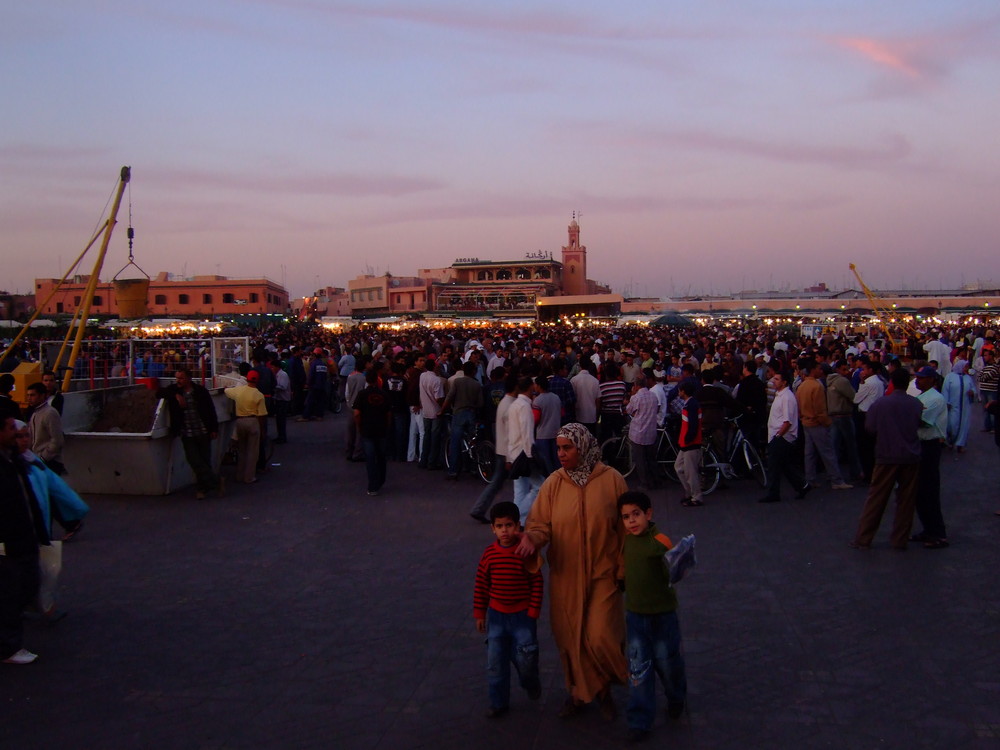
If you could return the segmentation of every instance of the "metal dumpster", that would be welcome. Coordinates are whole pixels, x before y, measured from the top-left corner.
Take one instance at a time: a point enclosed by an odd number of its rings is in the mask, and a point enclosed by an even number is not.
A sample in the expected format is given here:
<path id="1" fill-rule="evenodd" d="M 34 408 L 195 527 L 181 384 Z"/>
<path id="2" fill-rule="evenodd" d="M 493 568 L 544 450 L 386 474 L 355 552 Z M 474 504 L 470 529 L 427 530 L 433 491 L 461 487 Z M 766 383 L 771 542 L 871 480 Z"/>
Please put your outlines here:
<path id="1" fill-rule="evenodd" d="M 193 484 L 195 478 L 185 458 L 181 440 L 169 435 L 169 416 L 166 406 L 146 384 L 66 393 L 63 417 L 65 437 L 64 461 L 68 471 L 67 480 L 77 492 L 103 494 L 164 495 Z M 218 471 L 233 430 L 232 403 L 220 389 L 210 389 L 220 423 L 219 438 L 213 443 L 213 467 Z"/>

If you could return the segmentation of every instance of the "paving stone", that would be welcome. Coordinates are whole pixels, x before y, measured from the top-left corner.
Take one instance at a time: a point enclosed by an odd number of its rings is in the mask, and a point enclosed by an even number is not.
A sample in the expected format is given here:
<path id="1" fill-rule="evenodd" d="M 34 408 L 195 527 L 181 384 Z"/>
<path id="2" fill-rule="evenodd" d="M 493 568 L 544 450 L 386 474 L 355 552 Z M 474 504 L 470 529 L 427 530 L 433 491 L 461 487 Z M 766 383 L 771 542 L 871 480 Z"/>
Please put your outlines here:
<path id="1" fill-rule="evenodd" d="M 593 709 L 565 722 L 555 716 L 565 696 L 546 611 L 539 623 L 543 697 L 533 703 L 514 687 L 510 714 L 500 720 L 486 720 L 485 646 L 470 617 L 475 562 L 491 538 L 489 528 L 469 520 L 467 510 L 483 485 L 470 477 L 447 485 L 441 473 L 392 462 L 385 491 L 375 498 L 366 497 L 363 465 L 342 461 L 343 415 L 320 423 L 289 425 L 291 443 L 278 447 L 273 468 L 252 487 L 232 485 L 227 498 L 198 502 L 186 491 L 167 497 L 88 496 L 94 512 L 77 541 L 65 546 L 59 605 L 71 615 L 53 628 L 28 623 L 25 645 L 42 656 L 26 668 L 0 665 L 0 750 L 64 747 L 181 749 L 280 748 L 351 750 L 542 748 L 546 750 L 620 748 L 626 723 L 605 724 Z M 965 456 L 947 456 L 942 467 L 951 548 L 930 552 L 915 544 L 903 555 L 888 549 L 888 517 L 868 553 L 847 549 L 864 497 L 864 488 L 837 493 L 820 487 L 805 500 L 759 506 L 759 488 L 737 481 L 708 497 L 704 509 L 681 508 L 676 485 L 653 493 L 657 523 L 673 537 L 697 533 L 700 563 L 679 590 L 689 685 L 689 713 L 679 722 L 657 717 L 653 745 L 675 748 L 997 748 L 1000 741 L 1000 630 L 997 487 L 1000 471 L 991 437 L 976 433 Z M 628 691 L 616 687 L 614 696 L 623 714 Z"/>

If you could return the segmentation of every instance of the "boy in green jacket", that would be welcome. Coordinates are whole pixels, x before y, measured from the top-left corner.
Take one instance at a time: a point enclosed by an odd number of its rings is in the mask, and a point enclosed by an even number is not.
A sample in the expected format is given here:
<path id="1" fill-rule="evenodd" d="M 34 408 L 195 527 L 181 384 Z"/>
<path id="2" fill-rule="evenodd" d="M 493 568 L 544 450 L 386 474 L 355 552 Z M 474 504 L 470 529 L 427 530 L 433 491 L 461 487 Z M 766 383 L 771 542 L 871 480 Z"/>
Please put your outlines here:
<path id="1" fill-rule="evenodd" d="M 675 720 L 683 714 L 686 698 L 686 675 L 681 649 L 681 635 L 676 611 L 677 603 L 676 590 L 670 585 L 670 568 L 663 555 L 673 546 L 668 537 L 658 532 L 652 521 L 651 499 L 643 492 L 629 491 L 618 499 L 617 506 L 627 532 L 623 547 L 627 636 L 627 656 L 629 663 L 629 698 L 626 714 L 629 728 L 627 739 L 635 743 L 649 737 L 655 713 L 655 674 L 659 675 L 667 700 L 667 714 Z"/>

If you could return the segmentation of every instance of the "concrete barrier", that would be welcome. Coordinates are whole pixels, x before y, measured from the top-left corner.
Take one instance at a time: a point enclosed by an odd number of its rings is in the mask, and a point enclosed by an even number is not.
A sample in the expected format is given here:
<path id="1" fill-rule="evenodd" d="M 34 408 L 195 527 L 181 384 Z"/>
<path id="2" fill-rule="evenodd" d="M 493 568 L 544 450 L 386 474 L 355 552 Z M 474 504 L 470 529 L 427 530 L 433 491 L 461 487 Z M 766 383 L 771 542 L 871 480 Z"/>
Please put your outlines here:
<path id="1" fill-rule="evenodd" d="M 69 473 L 66 479 L 76 491 L 86 493 L 142 495 L 164 495 L 193 484 L 195 478 L 186 460 L 180 439 L 170 435 L 168 410 L 162 399 L 150 404 L 147 385 L 136 385 L 90 391 L 81 391 L 64 394 L 63 426 L 66 438 L 64 461 Z M 220 389 L 210 389 L 220 424 L 219 437 L 213 444 L 213 468 L 218 471 L 233 430 L 232 403 Z M 148 420 L 134 408 L 127 415 L 126 431 L 107 425 L 107 412 L 128 407 L 144 392 L 141 401 L 149 406 Z M 143 430 L 135 428 L 137 423 L 149 426 Z"/>

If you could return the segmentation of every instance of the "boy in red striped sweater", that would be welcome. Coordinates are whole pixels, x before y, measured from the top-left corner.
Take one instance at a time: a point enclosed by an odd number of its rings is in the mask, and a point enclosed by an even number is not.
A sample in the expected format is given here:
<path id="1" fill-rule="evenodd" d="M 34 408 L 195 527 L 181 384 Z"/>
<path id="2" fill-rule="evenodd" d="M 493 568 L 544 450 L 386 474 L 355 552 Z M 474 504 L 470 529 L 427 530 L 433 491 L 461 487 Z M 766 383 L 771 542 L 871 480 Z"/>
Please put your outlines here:
<path id="1" fill-rule="evenodd" d="M 487 717 L 496 718 L 508 713 L 510 693 L 510 663 L 514 664 L 520 683 L 531 700 L 537 700 L 541 693 L 538 669 L 538 644 L 536 626 L 543 598 L 543 583 L 538 556 L 526 559 L 517 556 L 514 551 L 520 538 L 520 511 L 512 501 L 494 504 L 490 511 L 491 528 L 497 540 L 486 548 L 477 568 L 474 591 L 473 612 L 478 632 L 487 634 L 488 660 L 489 707 Z"/>

